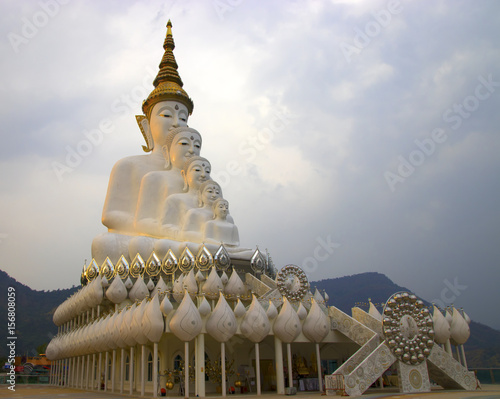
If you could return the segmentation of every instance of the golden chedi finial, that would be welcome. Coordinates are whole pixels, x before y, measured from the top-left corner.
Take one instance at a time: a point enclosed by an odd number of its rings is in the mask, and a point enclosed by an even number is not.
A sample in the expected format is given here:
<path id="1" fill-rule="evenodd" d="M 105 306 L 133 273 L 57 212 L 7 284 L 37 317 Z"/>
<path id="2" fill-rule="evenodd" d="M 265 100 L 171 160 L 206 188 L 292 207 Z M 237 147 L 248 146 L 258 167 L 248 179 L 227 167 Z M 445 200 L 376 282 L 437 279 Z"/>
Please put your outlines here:
<path id="1" fill-rule="evenodd" d="M 186 106 L 190 114 L 192 113 L 194 106 L 193 102 L 189 97 L 186 91 L 182 88 L 183 83 L 177 70 L 178 66 L 173 53 L 175 46 L 172 34 L 172 24 L 170 19 L 167 24 L 167 32 L 163 47 L 165 51 L 159 67 L 159 71 L 153 82 L 155 88 L 149 95 L 147 99 L 143 102 L 142 109 L 145 115 L 149 118 L 150 113 L 154 105 L 161 101 L 178 101 Z"/>

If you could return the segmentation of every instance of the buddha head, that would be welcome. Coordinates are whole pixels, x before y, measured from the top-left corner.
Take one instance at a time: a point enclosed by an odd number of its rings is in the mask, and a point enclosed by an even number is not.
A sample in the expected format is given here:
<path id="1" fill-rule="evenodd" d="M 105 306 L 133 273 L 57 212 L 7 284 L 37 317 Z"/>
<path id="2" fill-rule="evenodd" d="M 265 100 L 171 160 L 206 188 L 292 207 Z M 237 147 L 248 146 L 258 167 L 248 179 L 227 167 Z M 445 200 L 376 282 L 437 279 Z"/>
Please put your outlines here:
<path id="1" fill-rule="evenodd" d="M 181 170 L 188 159 L 194 156 L 199 156 L 201 148 L 202 140 L 200 133 L 196 130 L 186 126 L 184 127 L 178 127 L 170 130 L 166 136 L 162 149 L 166 162 L 166 169 L 175 168 Z"/>
<path id="2" fill-rule="evenodd" d="M 175 46 L 171 30 L 172 24 L 168 20 L 167 27 L 167 33 L 163 47 L 165 51 L 159 67 L 159 71 L 153 82 L 154 88 L 143 103 L 142 108 L 144 115 L 136 116 L 139 126 L 148 146 L 143 147 L 146 152 L 162 147 L 164 144 L 164 140 L 170 129 L 182 126 L 187 126 L 187 122 L 188 116 L 192 113 L 194 105 L 188 94 L 183 88 L 183 83 L 177 70 L 178 67 L 173 52 Z"/>
<path id="3" fill-rule="evenodd" d="M 212 205 L 212 207 L 214 214 L 214 219 L 219 219 L 226 220 L 227 216 L 229 212 L 229 206 L 228 201 L 223 198 L 217 198 Z"/>
<path id="4" fill-rule="evenodd" d="M 162 101 L 157 103 L 153 106 L 148 120 L 149 130 L 155 145 L 160 148 L 164 145 L 169 132 L 172 129 L 180 127 L 187 127 L 188 111 L 184 104 L 179 103 L 175 101 L 167 100 L 169 101 Z"/>
<path id="5" fill-rule="evenodd" d="M 222 191 L 220 185 L 216 182 L 212 180 L 208 180 L 201 184 L 199 191 L 199 207 L 206 205 L 211 207 L 214 201 L 222 197 Z"/>
<path id="6" fill-rule="evenodd" d="M 211 166 L 209 161 L 205 158 L 197 156 L 193 156 L 186 160 L 181 170 L 181 174 L 184 180 L 184 191 L 199 190 L 202 183 L 208 180 L 211 180 L 210 174 L 211 170 Z"/>

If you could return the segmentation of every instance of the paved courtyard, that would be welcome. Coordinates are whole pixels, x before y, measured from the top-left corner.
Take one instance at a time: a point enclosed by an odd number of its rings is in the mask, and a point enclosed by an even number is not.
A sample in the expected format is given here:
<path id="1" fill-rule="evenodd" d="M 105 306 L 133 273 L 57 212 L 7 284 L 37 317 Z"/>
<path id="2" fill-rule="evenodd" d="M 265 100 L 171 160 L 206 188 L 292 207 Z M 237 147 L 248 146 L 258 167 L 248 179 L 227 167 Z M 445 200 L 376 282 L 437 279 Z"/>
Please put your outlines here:
<path id="1" fill-rule="evenodd" d="M 77 399 L 98 399 L 141 398 L 141 395 L 124 395 L 108 392 L 90 392 L 77 389 L 46 386 L 42 387 L 34 385 L 18 385 L 15 392 L 10 391 L 5 384 L 0 389 L 0 398 L 31 399 L 54 399 L 58 398 Z M 382 390 L 371 390 L 362 398 L 376 399 L 382 398 L 399 399 L 472 399 L 478 398 L 489 399 L 500 399 L 500 385 L 483 385 L 482 390 L 472 391 L 451 391 L 437 390 L 430 393 L 410 394 L 402 394 L 388 389 Z M 295 397 L 298 399 L 310 399 L 314 398 L 319 399 L 322 395 L 318 392 L 299 392 Z M 257 396 L 252 394 L 245 394 L 243 395 L 229 395 L 234 399 L 250 398 L 257 399 Z M 259 397 L 265 399 L 269 399 L 276 398 L 277 394 L 264 394 Z M 179 396 L 169 395 L 168 398 L 179 398 Z M 212 398 L 219 398 L 221 395 L 213 395 Z M 151 395 L 146 395 L 145 398 L 151 398 Z"/>

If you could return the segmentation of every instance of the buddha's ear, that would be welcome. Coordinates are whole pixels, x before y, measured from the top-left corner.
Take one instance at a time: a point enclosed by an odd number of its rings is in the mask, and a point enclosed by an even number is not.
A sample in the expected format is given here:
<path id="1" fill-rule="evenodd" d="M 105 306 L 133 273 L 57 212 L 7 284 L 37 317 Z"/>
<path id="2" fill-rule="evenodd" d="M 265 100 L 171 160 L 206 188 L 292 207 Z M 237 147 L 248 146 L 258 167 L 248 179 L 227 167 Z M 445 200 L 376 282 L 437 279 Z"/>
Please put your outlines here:
<path id="1" fill-rule="evenodd" d="M 183 170 L 181 170 L 181 176 L 182 176 L 184 181 L 183 192 L 187 192 L 189 188 L 189 185 L 188 185 L 186 172 Z"/>
<path id="2" fill-rule="evenodd" d="M 172 166 L 170 160 L 169 150 L 167 145 L 163 145 L 165 146 L 162 146 L 162 151 L 165 161 L 165 169 L 167 170 L 171 169 Z"/>
<path id="3" fill-rule="evenodd" d="M 154 142 L 149 124 L 149 122 L 146 117 L 147 116 L 141 115 L 136 115 L 136 120 L 138 124 L 142 134 L 146 142 L 146 146 L 142 146 L 143 150 L 146 152 L 150 152 L 153 150 L 154 146 Z"/>
<path id="4" fill-rule="evenodd" d="M 203 202 L 202 194 L 201 190 L 198 190 L 198 207 L 202 207 L 204 205 Z"/>

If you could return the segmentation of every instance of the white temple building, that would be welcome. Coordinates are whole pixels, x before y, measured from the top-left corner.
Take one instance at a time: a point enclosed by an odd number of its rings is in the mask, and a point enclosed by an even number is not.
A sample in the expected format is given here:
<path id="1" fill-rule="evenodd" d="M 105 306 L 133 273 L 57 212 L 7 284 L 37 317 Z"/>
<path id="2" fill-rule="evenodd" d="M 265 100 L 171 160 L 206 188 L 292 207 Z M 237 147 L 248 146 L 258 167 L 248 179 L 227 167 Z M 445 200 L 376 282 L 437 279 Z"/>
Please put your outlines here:
<path id="1" fill-rule="evenodd" d="M 241 246 L 237 227 L 218 183 L 212 180 L 210 161 L 202 157 L 202 135 L 186 123 L 195 106 L 184 89 L 173 52 L 175 48 L 169 20 L 164 45 L 165 52 L 151 93 L 142 105 L 143 115 L 135 117 L 146 143 L 143 147 L 146 154 L 127 157 L 118 161 L 111 172 L 102 220 L 108 231 L 95 237 L 92 244 L 92 259 L 81 274 L 82 288 L 58 307 L 52 318 L 60 330 L 47 347 L 47 357 L 53 360 L 51 383 L 76 388 L 135 394 L 149 397 L 225 395 L 234 392 L 293 394 L 297 389 L 359 396 L 391 370 L 401 392 L 425 392 L 431 389 L 431 380 L 446 388 L 474 390 L 476 386 L 475 375 L 467 370 L 463 344 L 469 336 L 468 316 L 455 309 L 444 316 L 436 307 L 432 312 L 412 293 L 394 293 L 380 312 L 372 304 L 368 313 L 355 306 L 351 316 L 328 304 L 328 295 L 311 291 L 306 274 L 296 265 L 286 265 L 277 272 L 268 253 Z M 455 359 L 451 345 L 458 347 Z"/>

